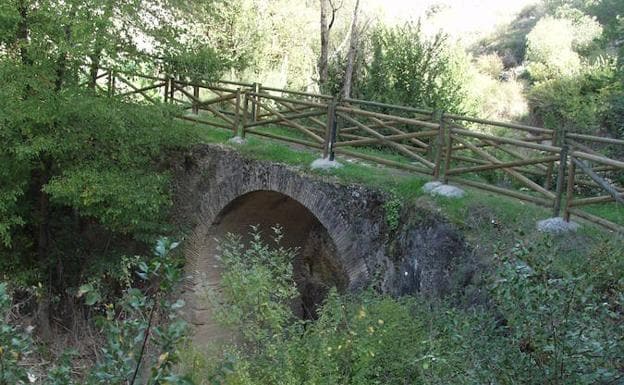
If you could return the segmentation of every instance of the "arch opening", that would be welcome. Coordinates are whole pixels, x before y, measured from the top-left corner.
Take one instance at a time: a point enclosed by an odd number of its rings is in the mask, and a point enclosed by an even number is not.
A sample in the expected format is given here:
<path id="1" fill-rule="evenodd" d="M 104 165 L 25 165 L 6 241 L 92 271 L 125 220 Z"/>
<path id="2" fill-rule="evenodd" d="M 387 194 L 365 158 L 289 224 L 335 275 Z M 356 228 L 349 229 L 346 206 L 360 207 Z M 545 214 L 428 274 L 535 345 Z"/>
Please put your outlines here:
<path id="1" fill-rule="evenodd" d="M 245 243 L 249 241 L 251 226 L 258 225 L 264 242 L 272 243 L 272 227 L 278 225 L 282 227 L 284 236 L 280 245 L 289 248 L 298 248 L 293 263 L 294 278 L 299 294 L 292 307 L 295 314 L 304 319 L 316 319 L 317 309 L 331 288 L 335 287 L 342 292 L 347 288 L 348 280 L 344 268 L 339 261 L 336 245 L 328 231 L 308 208 L 289 196 L 274 191 L 264 190 L 257 190 L 238 197 L 231 202 L 217 215 L 210 228 L 208 236 L 211 246 L 207 251 L 210 258 L 217 254 L 215 239 L 221 239 L 228 233 L 240 234 Z M 213 263 L 213 268 L 220 269 Z"/>

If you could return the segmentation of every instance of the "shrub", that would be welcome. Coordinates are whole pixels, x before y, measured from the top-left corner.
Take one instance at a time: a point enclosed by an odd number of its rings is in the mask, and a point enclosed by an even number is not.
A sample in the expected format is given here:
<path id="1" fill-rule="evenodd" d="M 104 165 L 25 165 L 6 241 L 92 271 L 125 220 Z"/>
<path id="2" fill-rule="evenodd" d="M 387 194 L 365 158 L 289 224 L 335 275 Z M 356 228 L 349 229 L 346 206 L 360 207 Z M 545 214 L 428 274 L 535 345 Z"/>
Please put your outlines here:
<path id="1" fill-rule="evenodd" d="M 533 115 L 543 122 L 544 126 L 550 128 L 556 128 L 567 126 L 570 130 L 587 133 L 594 133 L 602 127 L 605 118 L 609 113 L 607 100 L 612 91 L 610 90 L 614 74 L 613 63 L 605 62 L 586 68 L 581 74 L 553 79 L 538 83 L 532 88 L 529 94 L 529 101 Z"/>
<path id="2" fill-rule="evenodd" d="M 624 280 L 621 256 L 621 242 L 615 240 L 599 242 L 597 248 L 574 258 L 564 250 L 566 239 L 557 247 L 549 237 L 527 244 L 520 242 L 502 255 L 500 267 L 491 278 L 490 300 L 494 307 L 455 308 L 445 301 L 412 297 L 396 299 L 368 290 L 356 294 L 340 295 L 333 289 L 319 310 L 317 321 L 297 321 L 293 316 L 285 317 L 289 296 L 269 296 L 261 283 L 248 277 L 269 270 L 280 272 L 273 288 L 278 293 L 291 288 L 290 261 L 255 238 L 249 248 L 242 245 L 238 238 L 230 238 L 227 259 L 236 263 L 228 263 L 224 273 L 228 276 L 226 291 L 234 287 L 244 293 L 242 300 L 246 313 L 238 312 L 236 303 L 229 302 L 225 310 L 234 309 L 231 319 L 239 318 L 241 324 L 267 332 L 253 334 L 261 337 L 261 344 L 239 346 L 225 353 L 220 365 L 203 365 L 204 375 L 194 374 L 212 384 L 406 384 L 465 384 L 486 383 L 509 384 L 576 384 L 619 383 L 624 349 L 622 315 Z M 271 324 L 264 315 L 268 309 L 278 309 L 280 322 Z M 251 257 L 251 264 L 240 265 L 246 255 Z M 232 273 L 231 268 L 248 270 Z"/>
<path id="3" fill-rule="evenodd" d="M 214 293 L 209 293 L 217 308 L 218 319 L 225 325 L 233 327 L 241 334 L 250 345 L 258 345 L 280 334 L 282 330 L 294 318 L 289 304 L 297 295 L 291 262 L 294 257 L 294 251 L 279 246 L 282 236 L 281 230 L 278 226 L 273 229 L 275 249 L 263 242 L 259 228 L 254 227 L 248 249 L 244 247 L 240 235 L 229 234 L 220 245 L 220 256 L 224 269 L 221 279 L 222 293 L 217 300 Z"/>
<path id="4" fill-rule="evenodd" d="M 512 121 L 521 119 L 528 114 L 528 104 L 524 94 L 524 85 L 522 81 L 512 79 L 505 81 L 499 81 L 489 76 L 477 72 L 473 77 L 468 86 L 470 98 L 474 100 L 474 104 L 478 111 L 477 116 L 487 119 Z"/>
<path id="5" fill-rule="evenodd" d="M 105 308 L 105 315 L 96 320 L 105 338 L 98 361 L 88 372 L 79 374 L 87 378 L 86 385 L 104 384 L 108 385 L 157 384 L 183 385 L 190 384 L 188 378 L 177 375 L 175 371 L 179 355 L 179 346 L 186 339 L 187 323 L 178 318 L 177 310 L 185 304 L 181 301 L 170 301 L 169 295 L 181 277 L 180 263 L 169 254 L 178 244 L 162 238 L 155 248 L 155 257 L 147 262 L 141 262 L 137 273 L 143 280 L 142 289 L 128 288 L 118 303 L 99 303 L 101 297 L 96 291 L 96 287 L 90 284 L 82 285 L 78 295 L 84 297 L 89 306 L 98 305 L 94 310 Z M 15 385 L 26 384 L 36 380 L 45 385 L 75 385 L 71 362 L 74 353 L 69 349 L 59 361 L 50 365 L 46 374 L 39 379 L 26 368 L 25 360 L 36 347 L 29 332 L 7 322 L 11 303 L 6 284 L 0 282 L 0 385 Z M 157 322 L 158 317 L 162 317 L 163 322 Z M 150 348 L 149 355 L 147 349 L 148 344 Z"/>
<path id="6" fill-rule="evenodd" d="M 354 96 L 361 99 L 374 100 L 386 103 L 445 110 L 451 112 L 465 112 L 468 107 L 465 102 L 465 92 L 464 85 L 467 74 L 468 61 L 464 52 L 451 45 L 444 34 L 439 34 L 432 38 L 425 37 L 420 25 L 408 23 L 394 28 L 380 27 L 372 32 L 369 52 L 359 79 L 355 81 Z"/>
<path id="7" fill-rule="evenodd" d="M 503 61 L 498 54 L 488 54 L 479 56 L 476 60 L 476 66 L 480 73 L 487 75 L 494 79 L 498 79 L 504 69 Z"/>
<path id="8" fill-rule="evenodd" d="M 30 382 L 26 368 L 21 364 L 26 355 L 30 354 L 32 342 L 30 335 L 19 328 L 6 322 L 11 306 L 11 298 L 7 291 L 7 285 L 4 283 L 0 283 L 0 385 L 15 385 L 26 384 Z"/>
<path id="9" fill-rule="evenodd" d="M 548 16 L 541 19 L 527 36 L 527 48 L 526 59 L 528 63 L 527 69 L 532 79 L 538 81 L 565 76 L 577 75 L 581 70 L 582 62 L 579 53 L 588 48 L 592 42 L 602 34 L 602 28 L 597 21 L 577 10 L 568 7 L 560 9 L 557 17 Z"/>

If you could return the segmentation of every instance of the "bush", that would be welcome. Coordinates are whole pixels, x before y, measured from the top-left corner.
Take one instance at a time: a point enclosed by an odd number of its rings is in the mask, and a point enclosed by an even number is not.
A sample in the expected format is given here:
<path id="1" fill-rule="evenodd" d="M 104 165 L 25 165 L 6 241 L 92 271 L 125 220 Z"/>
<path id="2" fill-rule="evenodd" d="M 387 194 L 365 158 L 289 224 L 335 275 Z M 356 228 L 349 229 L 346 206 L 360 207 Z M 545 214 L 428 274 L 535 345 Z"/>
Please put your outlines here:
<path id="1" fill-rule="evenodd" d="M 565 76 L 572 76 L 577 74 L 581 71 L 582 61 L 579 52 L 588 49 L 592 42 L 602 34 L 602 28 L 597 21 L 577 10 L 568 8 L 561 8 L 557 17 L 548 16 L 541 19 L 527 36 L 527 51 L 526 56 L 528 73 L 535 82 Z"/>
<path id="2" fill-rule="evenodd" d="M 292 261 L 294 257 L 294 251 L 279 246 L 282 236 L 281 229 L 277 227 L 273 229 L 276 248 L 272 248 L 263 242 L 258 228 L 254 226 L 251 241 L 248 248 L 244 247 L 239 235 L 229 234 L 220 245 L 220 258 L 223 264 L 224 272 L 221 277 L 221 295 L 217 299 L 214 293 L 209 293 L 217 307 L 217 317 L 224 325 L 234 327 L 250 346 L 261 344 L 281 333 L 282 329 L 294 318 L 289 303 L 298 295 L 293 277 Z"/>
<path id="3" fill-rule="evenodd" d="M 468 86 L 470 98 L 474 100 L 474 104 L 477 110 L 477 116 L 487 119 L 510 121 L 516 121 L 525 117 L 528 113 L 528 104 L 524 94 L 524 85 L 522 81 L 513 79 L 505 81 L 499 81 L 489 76 L 477 72 L 473 77 Z"/>
<path id="4" fill-rule="evenodd" d="M 30 353 L 32 342 L 30 334 L 6 322 L 9 317 L 9 313 L 11 306 L 11 298 L 8 293 L 6 283 L 0 283 L 0 385 L 19 385 L 29 383 L 28 370 L 21 364 L 23 359 Z"/>
<path id="5" fill-rule="evenodd" d="M 155 250 L 155 257 L 147 262 L 141 262 L 137 273 L 143 280 L 141 289 L 134 287 L 125 291 L 123 298 L 116 303 L 100 303 L 101 297 L 92 284 L 84 284 L 77 294 L 96 310 L 105 309 L 105 314 L 96 321 L 102 331 L 105 342 L 101 349 L 101 354 L 93 367 L 85 373 L 79 373 L 79 377 L 86 377 L 86 385 L 104 384 L 108 385 L 157 384 L 184 385 L 190 384 L 189 380 L 175 373 L 179 355 L 179 346 L 186 339 L 187 323 L 178 318 L 177 310 L 185 304 L 181 301 L 170 301 L 168 297 L 181 278 L 180 263 L 169 253 L 178 245 L 166 239 L 160 239 Z M 28 357 L 36 347 L 29 332 L 7 322 L 11 303 L 6 284 L 0 282 L 0 385 L 17 385 L 30 383 L 36 380 L 45 385 L 75 385 L 74 372 L 71 365 L 72 351 L 66 352 L 59 361 L 50 365 L 46 373 L 37 380 L 37 374 L 30 371 L 25 364 L 26 357 L 33 363 L 35 359 Z M 157 322 L 158 317 L 162 317 L 164 322 Z"/>
<path id="6" fill-rule="evenodd" d="M 488 54 L 479 56 L 476 60 L 476 66 L 480 73 L 487 75 L 494 79 L 498 79 L 504 69 L 503 60 L 496 54 Z"/>
<path id="7" fill-rule="evenodd" d="M 452 46 L 445 35 L 439 34 L 432 39 L 425 37 L 419 24 L 410 23 L 393 28 L 380 27 L 372 32 L 368 56 L 359 78 L 354 80 L 354 97 L 388 103 L 424 108 L 438 109 L 453 112 L 464 112 L 469 108 L 466 104 L 464 86 L 467 75 L 468 61 L 464 52 Z"/>
<path id="8" fill-rule="evenodd" d="M 527 51 L 526 58 L 529 62 L 527 70 L 534 81 L 539 81 L 562 76 L 570 76 L 576 74 L 580 70 L 581 62 L 579 55 L 572 48 L 574 40 L 572 23 L 569 20 L 546 17 L 540 20 L 527 36 Z"/>
<path id="9" fill-rule="evenodd" d="M 289 258 L 265 245 L 256 237 L 248 249 L 235 238 L 229 240 L 227 260 L 236 262 L 226 264 L 226 292 L 234 288 L 244 293 L 241 304 L 247 312 L 233 311 L 230 319 L 257 330 L 266 330 L 253 336 L 261 336 L 260 344 L 238 346 L 225 353 L 220 365 L 193 365 L 207 372 L 193 374 L 211 384 L 425 384 L 465 384 L 486 383 L 509 384 L 579 384 L 616 383 L 620 380 L 624 354 L 622 314 L 624 281 L 620 241 L 599 241 L 596 248 L 574 258 L 560 246 L 555 246 L 549 237 L 530 244 L 519 242 L 501 258 L 502 265 L 491 278 L 490 300 L 493 307 L 457 308 L 444 301 L 411 297 L 396 299 L 368 290 L 357 294 L 340 295 L 333 289 L 319 310 L 317 321 L 301 321 L 286 315 L 290 296 L 270 296 L 262 283 L 249 277 L 271 270 L 279 273 L 276 280 L 271 280 L 275 293 L 290 292 L 292 285 Z M 280 309 L 277 323 L 266 322 L 267 309 Z M 237 303 L 229 302 L 224 310 L 237 309 Z M 240 265 L 250 255 L 251 264 Z"/>
<path id="10" fill-rule="evenodd" d="M 580 75 L 562 77 L 541 82 L 535 85 L 529 93 L 529 102 L 533 115 L 543 122 L 544 127 L 556 129 L 565 126 L 572 131 L 593 134 L 601 130 L 606 117 L 610 113 L 607 101 L 611 94 L 614 75 L 613 63 L 603 62 L 587 68 Z"/>

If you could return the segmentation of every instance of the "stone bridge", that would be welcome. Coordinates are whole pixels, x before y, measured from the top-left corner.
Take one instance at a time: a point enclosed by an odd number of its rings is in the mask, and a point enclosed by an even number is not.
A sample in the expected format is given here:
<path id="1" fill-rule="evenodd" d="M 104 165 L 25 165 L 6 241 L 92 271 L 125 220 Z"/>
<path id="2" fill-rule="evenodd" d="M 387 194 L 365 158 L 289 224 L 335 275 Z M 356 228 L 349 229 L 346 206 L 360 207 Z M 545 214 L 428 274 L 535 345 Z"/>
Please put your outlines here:
<path id="1" fill-rule="evenodd" d="M 293 267 L 300 298 L 295 310 L 303 317 L 314 317 L 314 309 L 333 285 L 341 291 L 356 291 L 372 283 L 379 290 L 396 295 L 418 292 L 428 295 L 440 295 L 448 290 L 454 267 L 468 255 L 462 236 L 434 210 L 423 205 L 403 204 L 399 229 L 389 229 L 385 209 L 386 194 L 360 185 L 346 185 L 330 176 L 310 175 L 295 167 L 247 158 L 234 150 L 212 145 L 201 145 L 179 158 L 174 167 L 176 175 L 176 215 L 189 234 L 186 240 L 187 274 L 185 293 L 190 320 L 197 325 L 200 333 L 213 336 L 221 332 L 212 319 L 209 305 L 203 295 L 209 288 L 218 289 L 220 271 L 216 239 L 228 233 L 248 234 L 251 225 L 259 225 L 264 235 L 270 235 L 272 226 L 279 225 L 285 230 L 282 245 L 299 248 Z"/>

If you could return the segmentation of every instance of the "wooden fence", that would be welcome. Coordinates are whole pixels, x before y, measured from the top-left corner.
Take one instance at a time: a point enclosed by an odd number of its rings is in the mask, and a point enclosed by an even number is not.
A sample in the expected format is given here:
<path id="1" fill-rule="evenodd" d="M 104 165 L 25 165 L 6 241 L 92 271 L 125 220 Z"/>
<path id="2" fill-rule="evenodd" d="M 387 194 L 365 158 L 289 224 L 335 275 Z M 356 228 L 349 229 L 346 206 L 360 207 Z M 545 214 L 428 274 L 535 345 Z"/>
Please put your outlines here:
<path id="1" fill-rule="evenodd" d="M 450 181 L 552 208 L 553 216 L 563 216 L 566 221 L 573 215 L 624 234 L 624 227 L 598 214 L 591 207 L 613 203 L 615 209 L 624 211 L 624 162 L 604 155 L 599 150 L 624 155 L 624 140 L 573 133 L 563 128 L 554 130 L 513 123 L 498 122 L 434 111 L 353 99 L 337 99 L 332 96 L 267 87 L 261 85 L 229 81 L 207 82 L 181 80 L 170 76 L 147 76 L 112 70 L 105 70 L 97 75 L 95 86 L 102 94 L 135 102 L 178 104 L 185 110 L 180 119 L 230 130 L 237 136 L 255 135 L 316 149 L 332 160 L 338 155 L 430 176 L 445 183 Z"/>

